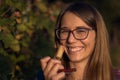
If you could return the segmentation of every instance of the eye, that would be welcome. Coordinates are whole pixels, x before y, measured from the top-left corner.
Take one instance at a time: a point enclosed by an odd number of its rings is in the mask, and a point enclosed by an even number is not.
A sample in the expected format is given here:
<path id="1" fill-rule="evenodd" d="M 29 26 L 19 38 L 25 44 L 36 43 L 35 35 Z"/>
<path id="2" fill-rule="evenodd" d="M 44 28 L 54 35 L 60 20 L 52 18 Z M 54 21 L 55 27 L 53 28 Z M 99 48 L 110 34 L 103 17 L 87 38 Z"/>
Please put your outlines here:
<path id="1" fill-rule="evenodd" d="M 66 30 L 60 30 L 60 33 L 65 34 L 63 33 L 68 33 L 70 31 Z"/>
<path id="2" fill-rule="evenodd" d="M 85 33 L 88 31 L 85 29 L 77 29 L 75 32 L 78 34 Z"/>

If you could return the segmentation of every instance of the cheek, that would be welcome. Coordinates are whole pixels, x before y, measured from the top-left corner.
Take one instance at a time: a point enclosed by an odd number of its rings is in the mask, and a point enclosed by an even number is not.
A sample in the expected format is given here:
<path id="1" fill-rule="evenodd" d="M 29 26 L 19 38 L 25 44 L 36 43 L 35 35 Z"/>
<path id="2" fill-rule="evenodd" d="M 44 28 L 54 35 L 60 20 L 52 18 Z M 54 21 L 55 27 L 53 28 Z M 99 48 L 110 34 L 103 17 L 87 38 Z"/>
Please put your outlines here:
<path id="1" fill-rule="evenodd" d="M 61 39 L 60 44 L 65 45 L 66 44 L 66 40 L 62 40 Z"/>
<path id="2" fill-rule="evenodd" d="M 95 41 L 91 40 L 93 41 L 88 40 L 90 41 L 88 42 L 89 41 L 85 42 L 84 46 L 85 46 L 84 50 L 85 48 L 84 54 L 87 54 L 84 56 L 90 56 L 93 52 L 95 44 Z"/>
<path id="3" fill-rule="evenodd" d="M 94 48 L 95 44 L 95 40 L 92 41 L 91 41 L 87 44 L 87 48 L 88 48 L 90 52 L 92 52 Z"/>
<path id="4" fill-rule="evenodd" d="M 94 49 L 95 45 L 95 35 L 92 35 L 88 37 L 83 43 L 85 44 L 86 50 L 88 53 L 92 53 Z"/>

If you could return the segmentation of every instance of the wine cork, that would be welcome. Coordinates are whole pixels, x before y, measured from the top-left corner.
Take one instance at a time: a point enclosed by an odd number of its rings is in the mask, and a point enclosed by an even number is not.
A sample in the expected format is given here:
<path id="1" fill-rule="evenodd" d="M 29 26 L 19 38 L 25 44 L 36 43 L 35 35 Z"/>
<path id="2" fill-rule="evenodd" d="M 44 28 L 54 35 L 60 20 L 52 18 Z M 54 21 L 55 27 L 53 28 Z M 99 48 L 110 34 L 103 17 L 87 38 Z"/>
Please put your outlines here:
<path id="1" fill-rule="evenodd" d="M 64 46 L 60 45 L 55 56 L 53 57 L 56 59 L 60 60 L 62 57 L 64 50 Z"/>

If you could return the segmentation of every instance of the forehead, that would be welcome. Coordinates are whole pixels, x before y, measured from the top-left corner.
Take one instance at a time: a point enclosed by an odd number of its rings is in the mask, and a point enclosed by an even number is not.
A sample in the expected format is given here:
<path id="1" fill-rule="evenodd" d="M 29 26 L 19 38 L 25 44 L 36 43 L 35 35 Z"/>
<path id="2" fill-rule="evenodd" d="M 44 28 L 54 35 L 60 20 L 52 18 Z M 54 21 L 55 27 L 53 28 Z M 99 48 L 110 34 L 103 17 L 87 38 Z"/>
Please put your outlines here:
<path id="1" fill-rule="evenodd" d="M 75 29 L 76 27 L 81 26 L 87 28 L 91 27 L 87 25 L 80 17 L 75 14 L 71 12 L 66 12 L 63 17 L 61 21 L 61 27 L 66 27 L 71 29 Z"/>

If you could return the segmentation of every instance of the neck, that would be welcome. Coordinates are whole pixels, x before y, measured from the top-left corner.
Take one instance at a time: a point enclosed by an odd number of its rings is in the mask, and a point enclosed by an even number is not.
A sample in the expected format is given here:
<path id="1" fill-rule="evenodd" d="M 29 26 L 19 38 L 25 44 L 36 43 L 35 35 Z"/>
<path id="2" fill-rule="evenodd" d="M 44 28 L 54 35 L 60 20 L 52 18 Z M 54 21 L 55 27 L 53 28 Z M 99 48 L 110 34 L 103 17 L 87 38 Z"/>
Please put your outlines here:
<path id="1" fill-rule="evenodd" d="M 72 72 L 69 76 L 68 74 L 68 80 L 82 80 L 83 79 L 84 73 L 86 66 L 87 62 L 70 62 L 70 67 L 72 68 L 76 68 L 77 71 L 76 72 Z"/>

